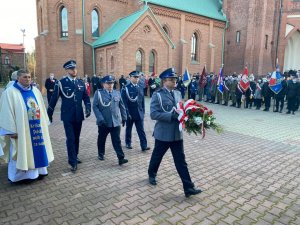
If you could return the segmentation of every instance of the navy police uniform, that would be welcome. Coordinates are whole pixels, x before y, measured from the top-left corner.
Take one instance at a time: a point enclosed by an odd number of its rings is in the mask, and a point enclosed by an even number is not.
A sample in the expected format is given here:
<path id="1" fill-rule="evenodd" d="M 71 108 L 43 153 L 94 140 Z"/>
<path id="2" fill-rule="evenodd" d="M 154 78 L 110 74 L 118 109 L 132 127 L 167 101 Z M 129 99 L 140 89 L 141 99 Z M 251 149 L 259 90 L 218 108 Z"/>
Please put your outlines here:
<path id="1" fill-rule="evenodd" d="M 144 119 L 145 109 L 144 92 L 143 88 L 138 83 L 134 84 L 131 82 L 122 89 L 121 93 L 124 104 L 126 109 L 127 115 L 125 138 L 126 147 L 129 149 L 132 149 L 131 142 L 132 134 L 132 129 L 134 123 L 140 140 L 140 144 L 142 151 L 148 150 L 150 149 L 147 145 L 146 135 L 144 131 Z M 129 75 L 132 77 L 139 77 L 140 75 L 139 71 L 132 71 Z"/>
<path id="2" fill-rule="evenodd" d="M 98 89 L 94 96 L 93 105 L 93 110 L 96 117 L 96 123 L 98 126 L 98 138 L 97 142 L 98 150 L 98 160 L 104 160 L 105 152 L 105 148 L 106 138 L 110 132 L 113 147 L 117 155 L 119 161 L 119 165 L 121 165 L 128 162 L 124 155 L 121 145 L 120 135 L 121 127 L 121 123 L 124 127 L 126 120 L 127 116 L 125 107 L 123 102 L 121 96 L 120 92 L 114 89 L 110 91 L 104 88 L 102 89 Z M 113 76 L 108 75 L 102 78 L 102 83 L 114 83 L 115 80 Z"/>
<path id="3" fill-rule="evenodd" d="M 156 177 L 158 169 L 163 157 L 170 147 L 173 156 L 176 169 L 182 181 L 184 190 L 186 197 L 197 194 L 201 192 L 201 190 L 195 188 L 190 176 L 185 158 L 182 133 L 179 129 L 178 115 L 175 110 L 173 110 L 177 103 L 181 101 L 181 92 L 174 90 L 168 90 L 166 86 L 159 90 L 154 93 L 151 100 L 150 109 L 150 115 L 152 120 L 156 120 L 153 135 L 155 139 L 155 146 L 151 158 L 148 170 L 149 179 L 149 183 L 156 186 Z M 163 80 L 167 78 L 176 78 L 174 68 L 169 68 L 160 74 L 160 78 Z"/>
<path id="4" fill-rule="evenodd" d="M 79 140 L 82 124 L 83 119 L 84 121 L 84 114 L 82 104 L 84 101 L 86 112 L 86 117 L 90 116 L 91 108 L 90 98 L 89 97 L 85 85 L 83 81 L 70 76 L 66 76 L 66 77 L 57 82 L 47 111 L 50 120 L 52 123 L 52 116 L 57 102 L 60 96 L 61 98 L 61 120 L 63 121 L 66 137 L 66 142 L 68 154 L 68 161 L 72 168 L 71 169 L 74 173 L 77 169 L 77 163 L 81 163 L 78 161 L 79 145 Z M 76 62 L 73 60 L 69 60 L 71 61 L 66 62 L 63 67 L 67 70 L 76 68 Z"/>

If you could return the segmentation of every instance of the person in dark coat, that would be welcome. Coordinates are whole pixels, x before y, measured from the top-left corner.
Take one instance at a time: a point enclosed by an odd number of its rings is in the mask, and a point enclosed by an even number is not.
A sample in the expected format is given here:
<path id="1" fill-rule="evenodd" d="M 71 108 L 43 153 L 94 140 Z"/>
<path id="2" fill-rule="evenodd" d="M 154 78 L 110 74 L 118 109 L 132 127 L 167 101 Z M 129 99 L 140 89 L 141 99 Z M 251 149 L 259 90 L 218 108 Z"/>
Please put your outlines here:
<path id="1" fill-rule="evenodd" d="M 129 74 L 131 78 L 131 83 L 127 85 L 122 89 L 121 94 L 124 105 L 126 109 L 127 116 L 126 125 L 125 136 L 125 140 L 126 148 L 132 149 L 132 129 L 134 123 L 136 128 L 140 142 L 141 150 L 144 151 L 151 149 L 147 145 L 147 140 L 146 135 L 144 129 L 144 119 L 145 109 L 144 92 L 143 87 L 139 85 L 140 71 L 133 71 Z"/>
<path id="2" fill-rule="evenodd" d="M 46 79 L 45 83 L 45 87 L 47 91 L 47 99 L 49 105 L 51 98 L 51 97 L 54 91 L 54 88 L 57 81 L 58 80 L 54 78 L 54 74 L 52 73 L 50 73 L 49 78 Z"/>
<path id="3" fill-rule="evenodd" d="M 269 111 L 269 110 L 271 103 L 271 99 L 273 95 L 273 93 L 271 89 L 269 87 L 269 81 L 266 79 L 264 79 L 264 81 L 262 89 L 262 95 L 264 99 L 265 109 L 262 111 Z"/>
<path id="4" fill-rule="evenodd" d="M 297 98 L 298 98 L 300 94 L 299 95 L 300 89 L 300 85 L 297 81 L 297 79 L 296 74 L 292 74 L 292 79 L 288 81 L 287 90 L 286 97 L 287 95 L 287 107 L 288 111 L 285 113 L 290 114 L 290 113 L 294 114 L 297 109 Z"/>
<path id="5" fill-rule="evenodd" d="M 284 78 L 281 82 L 282 88 L 280 92 L 274 95 L 275 99 L 276 108 L 275 108 L 274 112 L 277 112 L 282 113 L 283 108 L 284 106 L 284 102 L 287 91 L 287 82 Z M 279 110 L 279 106 L 280 104 L 280 108 Z"/>
<path id="6" fill-rule="evenodd" d="M 91 79 L 91 82 L 92 86 L 93 94 L 97 91 L 98 87 L 98 85 L 99 79 L 96 75 L 95 73 Z"/>
<path id="7" fill-rule="evenodd" d="M 119 82 L 120 90 L 127 85 L 125 84 L 127 83 L 125 77 L 124 79 L 124 75 L 121 75 L 121 79 L 120 77 Z"/>
<path id="8" fill-rule="evenodd" d="M 77 170 L 77 164 L 82 162 L 78 159 L 79 150 L 79 144 L 82 122 L 84 119 L 84 114 L 83 110 L 82 103 L 83 102 L 85 106 L 85 118 L 89 117 L 91 113 L 91 106 L 90 99 L 87 93 L 86 87 L 83 81 L 76 78 L 77 73 L 76 64 L 76 60 L 71 60 L 66 62 L 63 66 L 67 73 L 66 77 L 57 82 L 47 110 L 48 115 L 51 122 L 54 110 L 58 100 L 61 96 L 61 119 L 63 122 L 66 136 L 66 140 L 68 155 L 68 161 L 71 166 L 71 171 L 74 172 Z"/>

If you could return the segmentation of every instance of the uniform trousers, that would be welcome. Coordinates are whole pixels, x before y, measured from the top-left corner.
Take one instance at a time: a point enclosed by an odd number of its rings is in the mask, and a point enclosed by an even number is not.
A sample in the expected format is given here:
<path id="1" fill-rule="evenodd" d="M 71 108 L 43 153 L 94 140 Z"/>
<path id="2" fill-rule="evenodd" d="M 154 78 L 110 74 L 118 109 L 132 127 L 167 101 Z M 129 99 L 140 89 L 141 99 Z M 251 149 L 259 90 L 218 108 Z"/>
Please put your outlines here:
<path id="1" fill-rule="evenodd" d="M 49 105 L 53 92 L 47 92 L 47 99 Z"/>
<path id="2" fill-rule="evenodd" d="M 138 120 L 129 119 L 127 120 L 126 121 L 125 139 L 125 141 L 126 145 L 130 145 L 131 147 L 132 140 L 131 142 L 132 134 L 132 130 L 133 124 L 135 124 L 136 130 L 138 134 L 140 141 L 140 145 L 142 149 L 146 149 L 147 147 L 147 142 L 146 135 L 144 131 L 144 121 L 140 119 Z"/>
<path id="3" fill-rule="evenodd" d="M 106 138 L 110 132 L 112 144 L 115 151 L 119 160 L 125 159 L 124 158 L 124 154 L 121 145 L 120 134 L 121 128 L 120 126 L 114 127 L 98 126 L 98 138 L 97 142 L 98 150 L 98 156 L 104 156 L 105 154 L 105 148 Z"/>
<path id="4" fill-rule="evenodd" d="M 282 97 L 277 97 L 275 98 L 276 104 L 276 109 L 278 112 L 279 106 L 280 103 L 280 110 L 281 112 L 284 106 L 284 96 Z"/>
<path id="5" fill-rule="evenodd" d="M 63 121 L 66 137 L 66 142 L 68 154 L 68 163 L 72 166 L 78 165 L 77 164 L 77 158 L 79 151 L 79 139 L 81 131 L 82 123 L 82 121 L 79 122 Z"/>
<path id="6" fill-rule="evenodd" d="M 155 178 L 157 174 L 158 170 L 159 167 L 163 157 L 170 147 L 171 151 L 175 165 L 177 171 L 182 181 L 184 190 L 194 187 L 194 185 L 191 180 L 186 161 L 185 160 L 185 156 L 183 146 L 183 140 L 168 142 L 155 139 L 155 145 L 151 158 L 148 170 L 148 174 L 150 178 L 151 177 Z"/>
<path id="7" fill-rule="evenodd" d="M 264 97 L 265 105 L 265 109 L 269 109 L 271 104 L 271 97 L 267 96 L 268 97 Z"/>

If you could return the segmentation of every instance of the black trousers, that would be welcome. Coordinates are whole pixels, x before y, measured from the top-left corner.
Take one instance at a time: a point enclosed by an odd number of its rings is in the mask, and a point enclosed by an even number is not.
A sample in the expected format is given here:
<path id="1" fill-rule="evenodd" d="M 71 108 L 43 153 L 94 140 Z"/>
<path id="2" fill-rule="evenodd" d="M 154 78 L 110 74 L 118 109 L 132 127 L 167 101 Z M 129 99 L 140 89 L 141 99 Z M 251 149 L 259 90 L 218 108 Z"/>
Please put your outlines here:
<path id="1" fill-rule="evenodd" d="M 279 108 L 279 103 L 280 105 L 280 110 L 281 112 L 284 106 L 284 96 L 279 98 L 278 96 L 275 100 L 276 102 L 276 109 L 278 112 Z"/>
<path id="2" fill-rule="evenodd" d="M 182 181 L 184 190 L 188 189 L 189 188 L 194 187 L 194 185 L 191 180 L 186 161 L 185 160 L 185 156 L 183 146 L 183 140 L 178 141 L 168 142 L 162 141 L 155 139 L 155 145 L 151 158 L 148 170 L 148 173 L 149 177 L 156 177 L 158 170 L 159 167 L 163 157 L 169 148 L 171 149 L 172 154 L 174 161 L 176 169 Z"/>
<path id="3" fill-rule="evenodd" d="M 271 97 L 264 97 L 265 107 L 265 109 L 269 109 L 271 104 Z"/>
<path id="4" fill-rule="evenodd" d="M 98 150 L 98 155 L 100 156 L 104 156 L 105 154 L 105 145 L 108 134 L 110 133 L 112 142 L 112 144 L 119 160 L 122 159 L 124 159 L 124 154 L 121 146 L 120 133 L 121 128 L 120 126 L 114 127 L 98 126 L 98 138 L 97 142 Z"/>
<path id="5" fill-rule="evenodd" d="M 296 97 L 291 97 L 287 98 L 287 107 L 288 111 L 290 111 L 295 112 L 297 109 L 297 97 L 295 96 Z"/>
<path id="6" fill-rule="evenodd" d="M 146 135 L 144 131 L 144 121 L 142 120 L 136 120 L 128 119 L 126 122 L 125 139 L 126 146 L 127 145 L 131 145 L 132 141 L 131 142 L 132 134 L 132 130 L 133 124 L 135 124 L 136 130 L 138 134 L 140 141 L 140 145 L 142 149 L 146 149 L 147 147 L 147 142 Z"/>
<path id="7" fill-rule="evenodd" d="M 262 99 L 255 99 L 256 108 L 259 109 L 261 108 L 262 103 Z"/>
<path id="8" fill-rule="evenodd" d="M 79 151 L 79 139 L 81 131 L 82 123 L 82 121 L 78 122 L 63 121 L 66 137 L 66 141 L 68 156 L 68 163 L 72 166 L 78 165 L 77 164 L 77 158 Z"/>
<path id="9" fill-rule="evenodd" d="M 49 105 L 53 92 L 47 92 L 47 99 Z"/>

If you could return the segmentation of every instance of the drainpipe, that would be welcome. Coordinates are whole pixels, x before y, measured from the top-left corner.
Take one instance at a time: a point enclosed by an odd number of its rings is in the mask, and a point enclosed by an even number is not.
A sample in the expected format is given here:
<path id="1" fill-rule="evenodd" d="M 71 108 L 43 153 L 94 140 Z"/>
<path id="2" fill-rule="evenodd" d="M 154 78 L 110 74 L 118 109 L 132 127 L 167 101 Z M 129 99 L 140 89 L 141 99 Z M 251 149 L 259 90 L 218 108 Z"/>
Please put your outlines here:
<path id="1" fill-rule="evenodd" d="M 279 17 L 278 28 L 277 37 L 276 50 L 275 65 L 276 66 L 278 55 L 279 39 L 281 25 L 282 13 L 282 0 L 280 0 L 280 8 Z"/>
<path id="2" fill-rule="evenodd" d="M 225 45 L 225 34 L 227 27 L 228 29 L 228 24 L 229 24 L 226 18 L 226 24 L 223 31 L 222 40 L 222 60 L 221 61 L 223 66 L 224 64 L 224 59 Z"/>
<path id="3" fill-rule="evenodd" d="M 94 75 L 96 70 L 95 67 L 95 50 L 92 45 L 92 44 L 86 41 L 85 23 L 85 15 L 84 17 L 85 9 L 85 0 L 82 0 L 82 20 L 83 36 L 83 42 L 88 45 L 92 48 L 92 63 L 93 69 L 93 73 Z"/>

